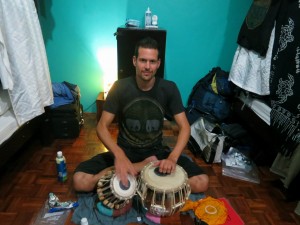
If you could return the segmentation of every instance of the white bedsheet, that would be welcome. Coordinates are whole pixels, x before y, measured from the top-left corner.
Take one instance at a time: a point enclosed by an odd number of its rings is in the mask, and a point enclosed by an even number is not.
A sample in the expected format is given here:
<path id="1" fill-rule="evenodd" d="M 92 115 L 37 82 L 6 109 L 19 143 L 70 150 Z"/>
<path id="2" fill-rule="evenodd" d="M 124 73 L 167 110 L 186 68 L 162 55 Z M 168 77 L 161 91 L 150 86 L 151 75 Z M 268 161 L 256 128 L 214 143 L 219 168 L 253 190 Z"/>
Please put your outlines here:
<path id="1" fill-rule="evenodd" d="M 4 40 L 1 28 L 0 26 L 0 79 L 2 83 L 3 88 L 12 90 L 13 86 L 13 80 L 10 66 L 9 59 L 7 53 L 6 45 Z"/>
<path id="2" fill-rule="evenodd" d="M 5 49 L 9 60 L 13 84 L 12 89 L 9 89 L 10 100 L 19 125 L 21 125 L 37 116 L 41 115 L 44 111 L 44 107 L 53 104 L 53 96 L 50 75 L 44 42 L 40 25 L 34 2 L 33 0 L 0 0 L 0 26 L 3 37 L 2 45 L 2 49 L 5 43 Z M 2 82 L 2 77 L 0 76 Z"/>
<path id="3" fill-rule="evenodd" d="M 15 116 L 13 112 L 13 110 L 12 108 L 9 110 L 0 117 L 0 145 L 12 135 L 19 127 L 18 123 Z"/>
<path id="4" fill-rule="evenodd" d="M 263 101 L 259 99 L 254 98 L 249 95 L 244 95 L 246 94 L 242 93 L 239 96 L 239 97 L 245 104 L 247 106 L 264 121 L 269 125 L 270 125 L 270 116 L 271 108 Z"/>

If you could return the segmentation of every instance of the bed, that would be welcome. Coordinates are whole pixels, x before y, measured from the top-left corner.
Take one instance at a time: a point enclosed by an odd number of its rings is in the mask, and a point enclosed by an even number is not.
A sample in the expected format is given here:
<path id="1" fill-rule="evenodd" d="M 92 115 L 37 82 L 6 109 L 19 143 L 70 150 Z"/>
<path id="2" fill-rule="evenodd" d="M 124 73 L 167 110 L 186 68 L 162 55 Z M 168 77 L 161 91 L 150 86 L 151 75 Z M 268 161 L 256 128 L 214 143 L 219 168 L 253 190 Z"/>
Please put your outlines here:
<path id="1" fill-rule="evenodd" d="M 249 108 L 261 119 L 268 125 L 270 125 L 270 115 L 271 109 L 269 105 L 268 100 L 267 98 L 258 98 L 248 92 L 240 92 L 240 95 L 239 93 L 238 98 L 242 101 L 244 105 L 242 106 L 246 106 Z"/>
<path id="2" fill-rule="evenodd" d="M 38 132 L 45 113 L 45 107 L 49 106 L 53 104 L 53 97 L 50 74 L 44 41 L 36 9 L 33 1 L 25 1 L 12 0 L 8 1 L 0 1 L 0 11 L 6 13 L 0 13 L 0 111 L 0 166 L 4 165 L 10 157 L 14 155 L 33 135 L 42 133 L 44 132 Z"/>
<path id="3" fill-rule="evenodd" d="M 262 146 L 259 152 L 266 156 L 262 162 L 270 166 L 270 171 L 280 176 L 280 183 L 285 189 L 284 193 L 287 200 L 300 200 L 300 195 L 298 190 L 300 183 L 300 138 L 299 103 L 300 89 L 298 88 L 300 83 L 299 54 L 300 29 L 299 25 L 294 21 L 299 21 L 300 17 L 299 9 L 297 1 L 273 1 L 265 2 L 268 9 L 257 18 L 255 11 L 259 8 L 263 8 L 258 1 L 253 1 L 240 30 L 237 41 L 238 45 L 233 61 L 230 73 L 230 80 L 247 93 L 251 92 L 257 94 L 252 96 L 249 94 L 244 95 L 243 92 L 237 97 L 233 107 L 236 114 L 261 142 Z M 265 96 L 269 95 L 271 104 L 261 99 L 259 96 Z M 263 46 L 264 52 L 261 52 Z"/>
<path id="4" fill-rule="evenodd" d="M 13 110 L 8 94 L 7 90 L 3 90 L 0 85 L 0 128 L 1 126 L 0 135 L 0 167 L 6 164 L 9 159 L 32 137 L 36 134 L 40 134 L 40 130 L 43 119 L 43 114 L 32 119 L 28 121 L 22 125 L 19 125 Z"/>
<path id="5" fill-rule="evenodd" d="M 257 164 L 263 166 L 271 166 L 279 150 L 278 147 L 279 146 L 274 137 L 274 133 L 270 125 L 270 115 L 271 109 L 268 102 L 268 98 L 254 95 L 242 89 L 235 99 L 233 103 L 233 108 L 234 116 L 249 132 L 254 141 L 255 151 L 253 153 L 253 157 Z"/>
<path id="6" fill-rule="evenodd" d="M 10 107 L 0 118 L 0 125 L 1 129 L 0 134 L 0 144 L 1 144 L 7 140 L 17 129 L 18 131 L 19 126 L 16 119 L 12 109 Z"/>
<path id="7" fill-rule="evenodd" d="M 280 153 L 280 146 L 279 139 L 276 135 L 271 125 L 270 120 L 271 108 L 267 100 L 259 96 L 254 95 L 246 91 L 242 91 L 237 97 L 233 104 L 233 110 L 235 115 L 253 136 L 255 136 L 256 140 L 259 144 L 257 150 L 255 161 L 262 166 L 268 166 L 273 173 L 279 175 L 280 179 L 280 184 L 285 190 L 284 194 L 288 201 L 300 200 L 300 195 L 298 189 L 300 182 L 300 145 L 297 146 L 292 157 L 288 157 Z"/>

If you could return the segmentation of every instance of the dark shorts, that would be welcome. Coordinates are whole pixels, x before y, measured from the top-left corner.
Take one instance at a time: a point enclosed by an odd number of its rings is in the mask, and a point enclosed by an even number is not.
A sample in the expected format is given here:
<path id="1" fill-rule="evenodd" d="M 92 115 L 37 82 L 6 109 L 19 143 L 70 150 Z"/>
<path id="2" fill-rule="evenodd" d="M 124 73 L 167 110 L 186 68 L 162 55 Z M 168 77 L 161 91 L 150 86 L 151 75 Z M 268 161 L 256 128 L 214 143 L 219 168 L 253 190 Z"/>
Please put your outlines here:
<path id="1" fill-rule="evenodd" d="M 106 152 L 97 155 L 88 160 L 81 163 L 78 166 L 75 170 L 75 172 L 82 172 L 90 174 L 96 174 L 108 167 L 113 166 L 114 164 L 114 155 L 110 152 Z M 132 163 L 139 162 L 143 160 L 148 157 L 155 155 L 159 160 L 166 159 L 171 151 L 163 149 L 156 149 L 154 150 L 143 151 L 129 150 L 125 150 L 126 155 Z M 180 166 L 186 171 L 189 178 L 196 175 L 205 174 L 204 170 L 194 162 L 186 155 L 181 155 L 176 163 Z"/>

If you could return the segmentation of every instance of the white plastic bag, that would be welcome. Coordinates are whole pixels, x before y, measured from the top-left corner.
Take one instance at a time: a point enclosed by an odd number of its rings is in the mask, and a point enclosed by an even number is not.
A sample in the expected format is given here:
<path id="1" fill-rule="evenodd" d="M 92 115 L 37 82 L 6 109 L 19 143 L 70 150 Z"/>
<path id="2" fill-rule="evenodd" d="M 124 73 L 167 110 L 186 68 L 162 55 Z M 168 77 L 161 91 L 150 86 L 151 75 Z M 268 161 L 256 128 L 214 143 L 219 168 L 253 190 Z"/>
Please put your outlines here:
<path id="1" fill-rule="evenodd" d="M 217 126 L 217 124 L 213 123 L 212 123 L 202 117 L 201 117 L 193 123 L 191 127 L 191 134 L 192 138 L 196 141 L 202 151 L 202 156 L 207 163 L 220 163 L 221 161 L 221 157 L 226 139 L 226 136 L 220 131 L 222 133 L 214 133 L 213 131 Z"/>

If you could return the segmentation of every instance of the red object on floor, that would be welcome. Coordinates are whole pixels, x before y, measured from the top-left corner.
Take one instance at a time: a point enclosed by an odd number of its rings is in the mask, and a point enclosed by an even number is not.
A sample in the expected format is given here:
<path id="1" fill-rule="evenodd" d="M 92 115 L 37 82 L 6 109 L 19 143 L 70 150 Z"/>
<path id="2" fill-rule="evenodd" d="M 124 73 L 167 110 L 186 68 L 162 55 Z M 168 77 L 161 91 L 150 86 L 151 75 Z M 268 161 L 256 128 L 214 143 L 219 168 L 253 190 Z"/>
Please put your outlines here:
<path id="1" fill-rule="evenodd" d="M 243 225 L 245 224 L 238 214 L 237 213 L 232 207 L 229 201 L 225 198 L 219 198 L 220 201 L 224 202 L 225 206 L 226 206 L 228 215 L 227 218 L 226 223 L 225 221 L 224 225 Z"/>

